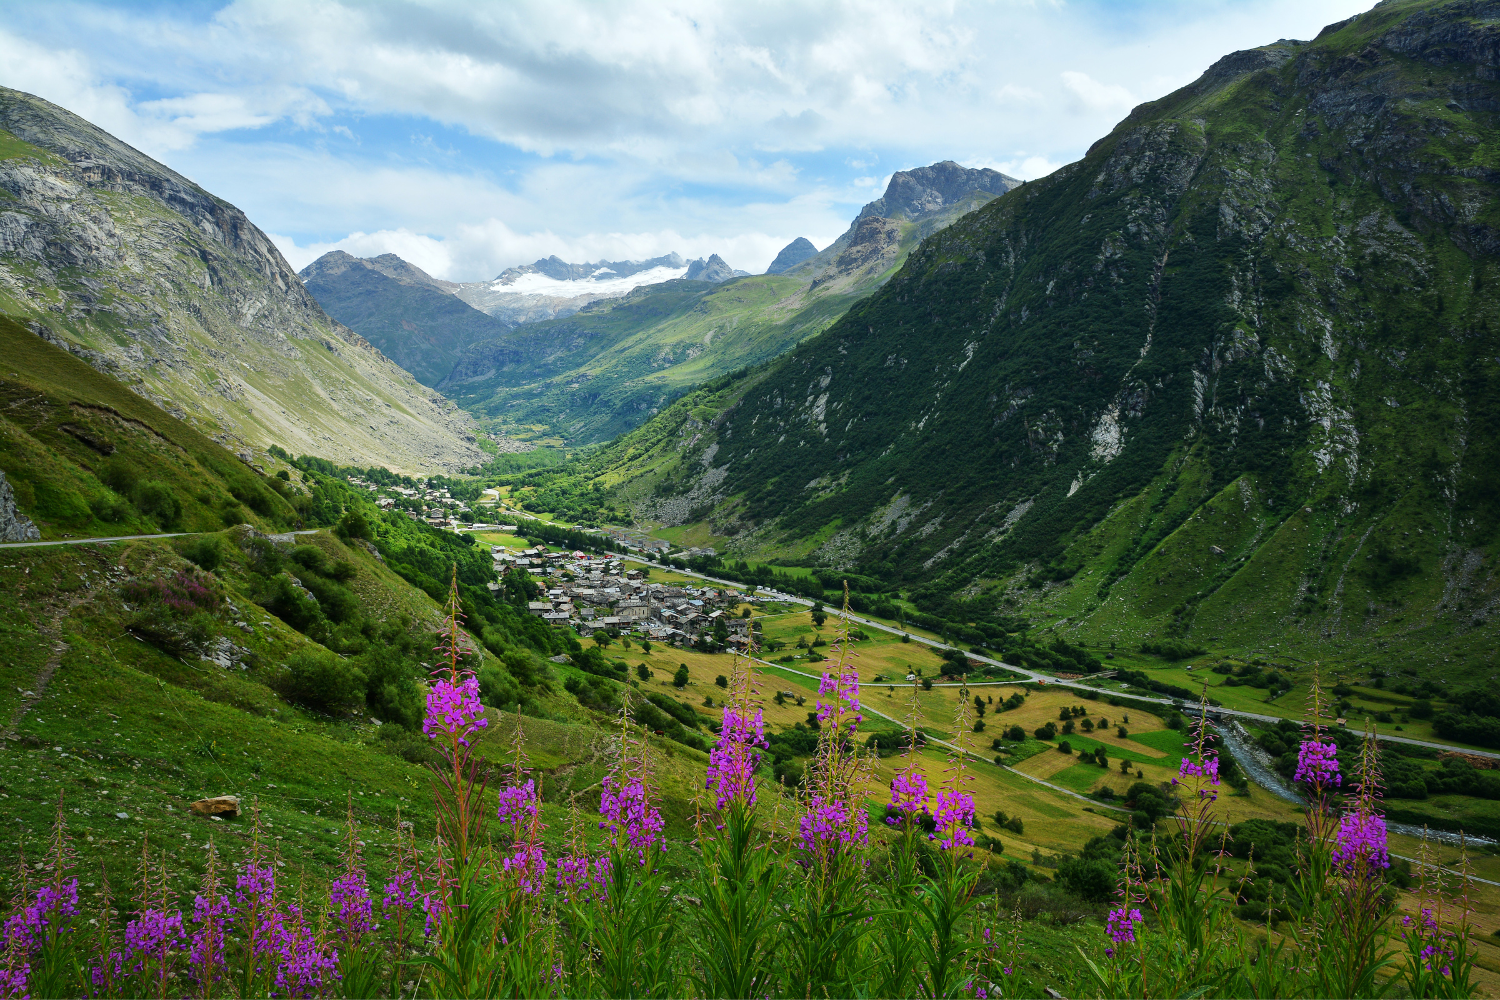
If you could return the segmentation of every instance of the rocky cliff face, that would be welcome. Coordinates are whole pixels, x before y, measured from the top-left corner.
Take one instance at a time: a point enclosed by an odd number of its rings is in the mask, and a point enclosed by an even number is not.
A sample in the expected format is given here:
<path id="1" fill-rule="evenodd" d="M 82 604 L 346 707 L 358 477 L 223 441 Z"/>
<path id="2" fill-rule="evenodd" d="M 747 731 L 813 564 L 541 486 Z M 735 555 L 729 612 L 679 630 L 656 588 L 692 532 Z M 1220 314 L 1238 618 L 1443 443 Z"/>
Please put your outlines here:
<path id="1" fill-rule="evenodd" d="M 952 161 L 942 161 L 935 164 L 893 174 L 882 197 L 864 206 L 858 218 L 870 217 L 916 219 L 936 213 L 949 206 L 959 204 L 975 192 L 986 192 L 992 197 L 1002 194 L 1019 185 L 1020 181 L 995 170 L 986 168 L 965 168 Z"/>
<path id="2" fill-rule="evenodd" d="M 0 470 L 0 542 L 17 542 L 36 541 L 40 539 L 40 533 L 34 522 L 17 511 L 13 490 L 4 473 Z"/>
<path id="3" fill-rule="evenodd" d="M 1194 85 L 1138 109 L 1081 161 L 1004 196 L 924 241 L 887 285 L 719 407 L 625 443 L 662 442 L 629 460 L 652 471 L 627 487 L 643 514 L 709 520 L 745 554 L 797 554 L 916 585 L 920 601 L 968 598 L 956 617 L 1028 608 L 1091 642 L 1155 633 L 1230 643 L 1277 637 L 1327 655 L 1386 656 L 1385 649 L 1440 642 L 1457 657 L 1486 643 L 1500 595 L 1491 561 L 1500 532 L 1500 169 L 1488 152 L 1500 139 L 1500 1 L 1386 2 L 1308 43 L 1288 42 L 1225 58 Z"/>
<path id="4" fill-rule="evenodd" d="M 242 453 L 271 444 L 344 462 L 436 471 L 470 465 L 480 458 L 468 416 L 420 384 L 361 337 L 327 317 L 270 241 L 237 209 L 64 109 L 16 90 L 0 90 L 0 309 L 181 417 L 186 415 L 217 440 Z"/>

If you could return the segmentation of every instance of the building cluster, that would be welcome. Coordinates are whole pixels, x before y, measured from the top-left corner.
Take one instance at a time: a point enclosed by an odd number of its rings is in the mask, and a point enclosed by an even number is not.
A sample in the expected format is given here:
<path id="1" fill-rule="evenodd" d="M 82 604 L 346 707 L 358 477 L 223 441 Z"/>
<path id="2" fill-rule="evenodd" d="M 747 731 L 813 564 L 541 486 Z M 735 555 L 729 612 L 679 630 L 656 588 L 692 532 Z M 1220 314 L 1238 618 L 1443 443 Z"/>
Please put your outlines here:
<path id="1" fill-rule="evenodd" d="M 591 555 L 580 551 L 549 551 L 545 545 L 519 551 L 493 545 L 494 570 L 501 577 L 512 570 L 524 570 L 542 582 L 546 592 L 529 603 L 528 612 L 558 627 L 571 627 L 585 637 L 601 629 L 616 634 L 629 634 L 670 645 L 689 645 L 705 636 L 723 635 L 726 646 L 743 647 L 749 640 L 749 621 L 734 616 L 734 610 L 747 600 L 745 595 L 728 587 L 686 587 L 648 581 L 644 570 L 626 567 L 614 554 Z M 489 585 L 494 591 L 504 587 L 499 579 Z"/>
<path id="2" fill-rule="evenodd" d="M 443 528 L 456 527 L 463 523 L 459 514 L 471 510 L 466 503 L 452 497 L 447 489 L 434 489 L 419 481 L 416 487 L 377 484 L 358 476 L 348 476 L 348 483 L 376 495 L 376 506 L 384 510 L 401 508 L 410 519 Z"/>

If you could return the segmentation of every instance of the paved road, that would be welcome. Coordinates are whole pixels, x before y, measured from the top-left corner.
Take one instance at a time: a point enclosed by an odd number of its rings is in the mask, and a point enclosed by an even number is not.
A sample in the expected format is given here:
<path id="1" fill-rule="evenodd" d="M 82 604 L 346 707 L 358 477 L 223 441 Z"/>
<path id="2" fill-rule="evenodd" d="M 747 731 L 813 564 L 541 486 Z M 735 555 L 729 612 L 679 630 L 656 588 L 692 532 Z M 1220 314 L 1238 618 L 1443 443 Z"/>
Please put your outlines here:
<path id="1" fill-rule="evenodd" d="M 171 538 L 197 534 L 202 534 L 202 532 L 179 532 L 173 533 L 116 536 L 97 538 L 72 539 L 26 542 L 0 543 L 0 549 L 87 544 L 102 544 L 115 542 Z M 312 534 L 324 529 L 306 529 L 279 534 L 300 535 Z"/>
<path id="2" fill-rule="evenodd" d="M 1111 693 L 1088 685 L 1058 678 L 972 652 L 960 650 L 970 659 L 1002 668 L 1041 684 L 1107 694 Z M 1376 733 L 1378 740 L 1446 751 L 1455 751 L 1474 756 L 1500 760 L 1500 753 L 1459 747 L 1386 734 Z M 868 627 L 899 635 L 909 635 L 911 641 L 922 643 L 939 650 L 960 648 L 942 642 L 906 632 L 897 627 L 850 613 L 850 620 Z M 745 584 L 663 565 L 655 561 L 634 556 L 622 557 L 665 570 L 740 589 L 747 589 Z M 1228 716 L 1268 723 L 1281 722 L 1285 717 L 1220 707 L 1210 707 L 1209 716 Z M 1181 708 L 1180 701 L 1154 695 L 1133 692 L 1121 695 L 1137 701 Z M 775 600 L 811 606 L 813 601 L 771 590 L 760 589 L 759 594 L 771 596 Z M 976 681 L 965 684 L 949 683 L 935 683 L 933 687 L 956 687 L 1003 686 L 1014 681 Z M 829 608 L 829 614 L 841 614 L 837 609 Z"/>

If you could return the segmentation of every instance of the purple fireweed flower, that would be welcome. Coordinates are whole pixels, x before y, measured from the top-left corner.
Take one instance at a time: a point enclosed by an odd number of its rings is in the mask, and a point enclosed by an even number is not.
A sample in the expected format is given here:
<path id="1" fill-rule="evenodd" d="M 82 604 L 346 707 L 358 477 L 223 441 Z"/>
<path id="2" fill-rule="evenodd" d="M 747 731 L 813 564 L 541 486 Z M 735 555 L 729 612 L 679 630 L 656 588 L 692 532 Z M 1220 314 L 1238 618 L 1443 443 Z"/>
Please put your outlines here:
<path id="1" fill-rule="evenodd" d="M 227 929 L 237 911 L 230 904 L 228 899 L 220 897 L 211 901 L 208 897 L 199 894 L 195 896 L 192 921 L 196 928 L 191 937 L 189 959 L 197 977 L 202 978 L 201 970 L 213 968 L 222 969 L 225 963 L 224 949 Z"/>
<path id="2" fill-rule="evenodd" d="M 1204 756 L 1200 761 L 1185 756 L 1180 763 L 1179 775 L 1171 780 L 1174 786 L 1181 784 L 1185 778 L 1207 779 L 1211 788 L 1198 787 L 1198 798 L 1216 802 L 1217 793 L 1211 790 L 1220 784 L 1219 769 L 1219 761 L 1217 756 Z"/>
<path id="3" fill-rule="evenodd" d="M 801 845 L 804 850 L 811 852 L 821 849 L 833 850 L 856 843 L 865 843 L 868 837 L 868 817 L 863 809 L 851 807 L 849 802 L 837 799 L 827 800 L 816 794 L 811 797 L 807 812 L 800 818 Z"/>
<path id="4" fill-rule="evenodd" d="M 417 887 L 415 873 L 410 870 L 404 870 L 395 874 L 391 881 L 386 884 L 382 903 L 382 907 L 388 917 L 395 911 L 412 910 L 423 897 Z"/>
<path id="5" fill-rule="evenodd" d="M 611 859 L 602 856 L 592 863 L 587 855 L 570 855 L 558 861 L 555 880 L 558 893 L 564 903 L 583 903 L 606 898 Z"/>
<path id="6" fill-rule="evenodd" d="M 373 905 L 364 871 L 356 870 L 348 872 L 330 885 L 330 907 L 337 922 L 337 930 L 341 939 L 348 943 L 358 943 L 365 934 L 374 930 Z"/>
<path id="7" fill-rule="evenodd" d="M 29 997 L 28 984 L 30 973 L 30 966 L 29 962 L 22 961 L 9 968 L 0 968 L 0 996 L 9 997 Z M 94 970 L 96 978 L 95 982 L 97 986 L 102 981 L 102 971 Z"/>
<path id="8" fill-rule="evenodd" d="M 528 779 L 525 783 L 504 788 L 499 791 L 497 817 L 500 821 L 509 823 L 518 830 L 529 821 L 535 819 L 538 814 L 539 806 L 534 779 Z"/>
<path id="9" fill-rule="evenodd" d="M 279 995 L 298 997 L 312 997 L 322 992 L 325 982 L 337 977 L 338 956 L 336 951 L 321 945 L 311 929 L 302 921 L 300 912 L 293 906 L 289 909 L 290 925 L 282 921 L 274 947 L 274 957 L 277 964 L 274 980 Z"/>
<path id="10" fill-rule="evenodd" d="M 138 974 L 144 970 L 146 962 L 151 959 L 164 960 L 170 952 L 182 950 L 187 944 L 180 912 L 147 909 L 136 919 L 127 924 L 124 935 L 125 949 L 123 960 L 133 974 Z"/>
<path id="11" fill-rule="evenodd" d="M 241 906 L 270 905 L 274 899 L 276 882 L 275 870 L 269 865 L 257 866 L 252 863 L 247 863 L 243 872 L 236 879 L 236 897 Z"/>
<path id="12" fill-rule="evenodd" d="M 1335 787 L 1341 784 L 1336 744 L 1331 742 L 1323 743 L 1313 740 L 1300 743 L 1294 781 L 1307 783 L 1317 787 Z"/>
<path id="13" fill-rule="evenodd" d="M 502 860 L 503 869 L 515 876 L 519 888 L 526 894 L 534 894 L 539 891 L 546 875 L 547 863 L 540 844 L 524 842 L 516 844 L 513 852 Z"/>
<path id="14" fill-rule="evenodd" d="M 757 709 L 753 716 L 742 715 L 734 706 L 724 706 L 723 720 L 718 741 L 710 756 L 705 787 L 715 792 L 718 809 L 723 810 L 730 802 L 739 801 L 746 805 L 755 805 L 756 792 L 753 774 L 760 760 L 759 750 L 768 747 L 764 734 L 764 724 L 761 710 Z"/>
<path id="15" fill-rule="evenodd" d="M 1143 921 L 1142 912 L 1137 908 L 1127 908 L 1123 906 L 1109 911 L 1106 924 L 1106 935 L 1118 945 L 1133 944 L 1136 940 L 1136 925 Z M 1107 949 L 1107 953 L 1112 954 L 1112 949 Z"/>
<path id="16" fill-rule="evenodd" d="M 65 920 L 77 914 L 78 882 L 76 878 L 62 884 L 59 889 L 46 884 L 37 890 L 33 900 L 18 908 L 6 922 L 0 934 L 0 950 L 9 958 L 24 957 L 40 945 L 47 934 L 47 928 L 60 929 Z"/>
<path id="17" fill-rule="evenodd" d="M 900 825 L 927 811 L 929 795 L 925 774 L 915 771 L 897 773 L 891 784 L 889 805 L 896 815 L 887 818 L 886 822 L 893 826 Z"/>
<path id="18" fill-rule="evenodd" d="M 1357 811 L 1342 815 L 1332 859 L 1333 863 L 1347 873 L 1354 873 L 1357 865 L 1362 865 L 1365 872 L 1389 867 L 1386 826 L 1383 816 L 1373 813 Z"/>
<path id="19" fill-rule="evenodd" d="M 862 718 L 860 711 L 858 674 L 852 670 L 836 675 L 828 671 L 823 674 L 818 691 L 818 707 L 817 718 L 821 723 L 843 718 L 849 731 L 853 732 Z M 825 701 L 826 696 L 831 700 Z"/>
<path id="20" fill-rule="evenodd" d="M 936 841 L 941 850 L 950 850 L 960 845 L 973 847 L 974 841 L 969 831 L 975 811 L 972 795 L 967 792 L 943 790 L 939 792 L 935 814 L 936 830 L 928 839 Z"/>
<path id="21" fill-rule="evenodd" d="M 638 777 L 627 778 L 623 782 L 611 775 L 604 778 L 599 811 L 604 818 L 599 827 L 611 829 L 611 843 L 617 847 L 628 846 L 639 854 L 643 863 L 646 849 L 661 840 L 664 821 L 659 811 L 650 802 L 644 782 Z M 625 844 L 621 843 L 623 833 Z"/>
<path id="22" fill-rule="evenodd" d="M 440 675 L 428 690 L 426 714 L 423 721 L 423 732 L 430 738 L 435 738 L 441 733 L 458 736 L 458 743 L 466 747 L 470 745 L 467 737 L 488 725 L 480 699 L 477 677 L 464 672 L 457 680 Z"/>

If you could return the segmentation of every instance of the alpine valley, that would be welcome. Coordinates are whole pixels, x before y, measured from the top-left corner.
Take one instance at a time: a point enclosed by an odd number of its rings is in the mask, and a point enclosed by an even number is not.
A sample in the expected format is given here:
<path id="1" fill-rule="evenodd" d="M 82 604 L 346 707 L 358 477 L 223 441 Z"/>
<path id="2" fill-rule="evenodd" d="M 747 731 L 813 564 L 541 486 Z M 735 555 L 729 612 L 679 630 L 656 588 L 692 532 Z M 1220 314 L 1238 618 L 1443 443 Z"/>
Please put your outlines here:
<path id="1" fill-rule="evenodd" d="M 332 250 L 296 271 L 243 212 L 68 110 L 0 87 L 0 770 L 0 996 L 1500 996 L 1500 579 L 1500 0 L 1387 0 L 1316 35 L 1223 55 L 1194 83 L 1136 108 L 1076 161 L 1029 181 L 947 159 L 896 173 L 829 246 L 795 238 L 757 275 L 726 249 L 691 260 L 663 245 L 591 259 L 453 269 Z M 451 49 L 467 8 L 384 4 L 361 15 L 409 28 L 458 79 L 491 55 L 478 35 Z M 1006 153 L 977 129 L 920 159 Z M 524 156 L 595 170 L 563 146 Z"/>

